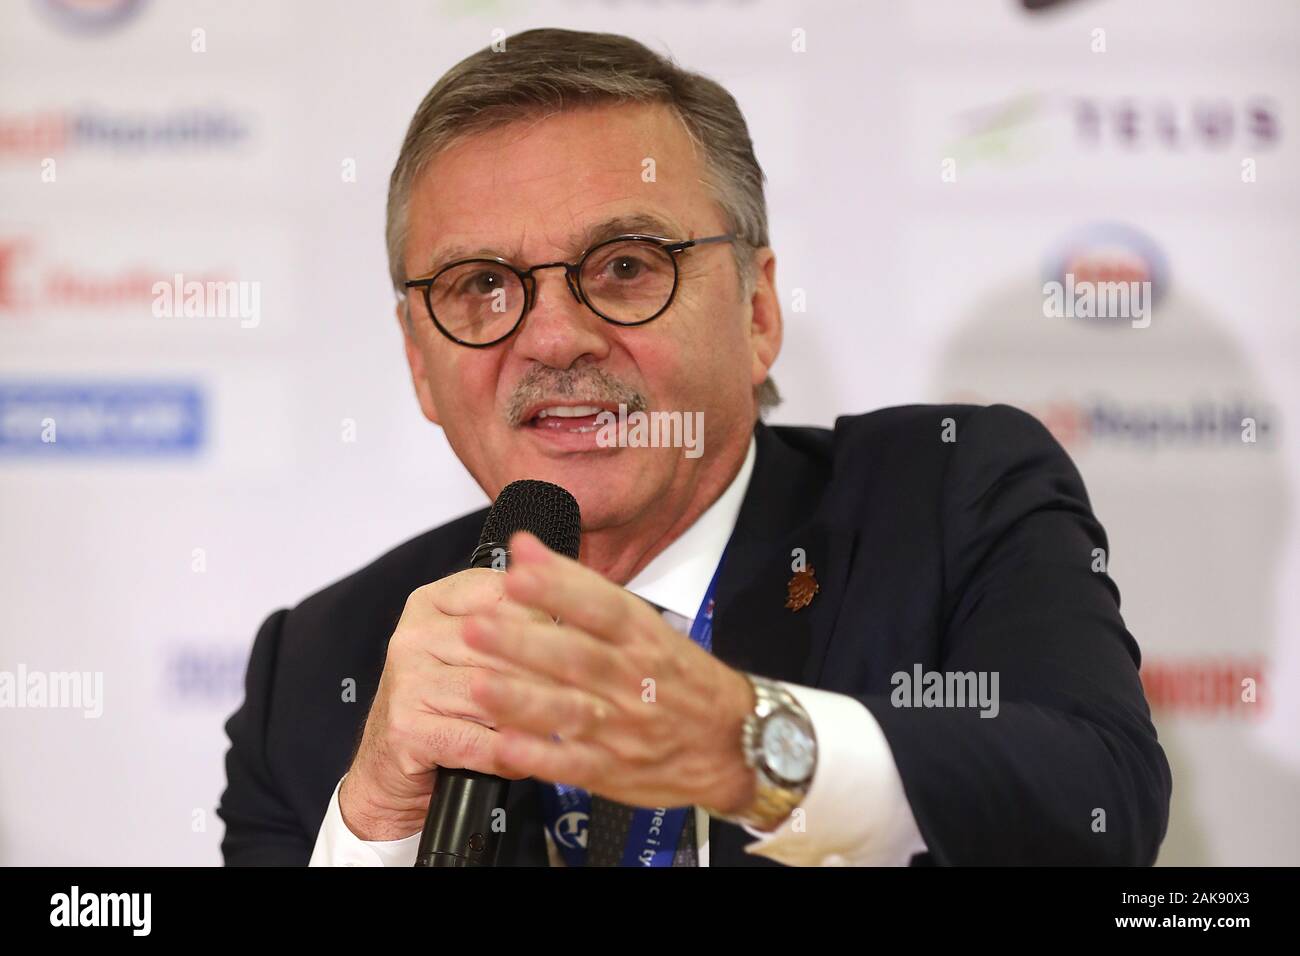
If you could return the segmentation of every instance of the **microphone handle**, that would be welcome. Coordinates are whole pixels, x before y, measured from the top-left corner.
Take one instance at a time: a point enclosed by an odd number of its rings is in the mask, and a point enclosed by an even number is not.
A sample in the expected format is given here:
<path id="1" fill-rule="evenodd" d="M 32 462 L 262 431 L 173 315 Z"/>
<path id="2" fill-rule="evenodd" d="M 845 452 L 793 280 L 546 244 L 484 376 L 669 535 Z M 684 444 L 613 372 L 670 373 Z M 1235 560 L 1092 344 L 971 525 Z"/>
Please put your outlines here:
<path id="1" fill-rule="evenodd" d="M 494 816 L 498 808 L 503 814 L 509 780 L 472 770 L 439 768 L 436 772 L 435 794 L 430 803 L 415 862 L 416 867 L 451 867 L 496 866 L 501 834 L 494 827 Z"/>
<path id="2" fill-rule="evenodd" d="M 435 785 L 418 849 L 415 867 L 452 867 L 495 866 L 499 852 L 501 832 L 494 828 L 496 810 L 504 811 L 509 781 L 500 777 L 466 769 L 440 767 L 435 772 Z M 493 542 L 477 547 L 470 561 L 470 567 L 491 567 L 508 553 L 503 544 Z"/>

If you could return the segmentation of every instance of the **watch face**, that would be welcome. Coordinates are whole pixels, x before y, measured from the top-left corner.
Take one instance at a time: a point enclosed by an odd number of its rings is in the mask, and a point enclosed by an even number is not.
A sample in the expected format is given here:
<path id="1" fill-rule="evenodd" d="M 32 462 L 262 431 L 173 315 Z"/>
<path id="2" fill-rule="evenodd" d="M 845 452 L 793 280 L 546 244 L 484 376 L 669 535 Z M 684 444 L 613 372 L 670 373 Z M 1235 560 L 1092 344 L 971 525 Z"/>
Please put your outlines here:
<path id="1" fill-rule="evenodd" d="M 815 760 L 815 749 L 813 737 L 789 714 L 775 713 L 765 722 L 762 730 L 761 741 L 764 762 L 771 773 L 792 784 L 802 784 L 812 773 Z"/>

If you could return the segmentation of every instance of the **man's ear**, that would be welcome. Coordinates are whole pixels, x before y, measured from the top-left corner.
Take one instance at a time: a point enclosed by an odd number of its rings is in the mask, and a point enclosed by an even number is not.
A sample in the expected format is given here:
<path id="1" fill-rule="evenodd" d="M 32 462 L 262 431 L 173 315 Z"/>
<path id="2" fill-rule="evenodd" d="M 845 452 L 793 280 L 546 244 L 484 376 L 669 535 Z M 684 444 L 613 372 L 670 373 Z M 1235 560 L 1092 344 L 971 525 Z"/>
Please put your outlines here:
<path id="1" fill-rule="evenodd" d="M 403 337 L 405 352 L 418 402 L 425 417 L 434 424 L 441 424 L 426 372 L 425 356 L 416 340 L 408 319 L 406 302 L 400 299 L 395 307 L 395 313 Z"/>
<path id="2" fill-rule="evenodd" d="M 775 255 L 771 247 L 764 247 L 754 252 L 755 285 L 751 298 L 750 333 L 752 361 L 751 379 L 755 388 L 765 380 L 780 351 L 783 338 L 783 320 L 775 283 Z"/>

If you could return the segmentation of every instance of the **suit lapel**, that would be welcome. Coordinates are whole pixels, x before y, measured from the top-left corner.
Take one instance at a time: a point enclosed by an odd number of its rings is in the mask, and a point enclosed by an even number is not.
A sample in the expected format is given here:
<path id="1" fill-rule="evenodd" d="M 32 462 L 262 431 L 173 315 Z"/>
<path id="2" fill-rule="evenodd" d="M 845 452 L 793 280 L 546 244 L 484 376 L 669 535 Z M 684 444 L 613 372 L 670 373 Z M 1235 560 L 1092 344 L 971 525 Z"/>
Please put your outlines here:
<path id="1" fill-rule="evenodd" d="M 830 476 L 829 452 L 825 458 L 786 442 L 779 434 L 760 422 L 755 431 L 757 445 L 754 471 L 728 547 L 718 591 L 713 638 L 713 653 L 731 667 L 777 680 L 813 686 L 819 683 L 822 667 L 848 575 L 854 532 L 828 520 L 820 507 Z M 738 826 L 710 820 L 710 865 L 765 865 L 773 862 L 742 850 L 753 838 Z M 795 549 L 801 549 L 820 587 L 808 606 L 796 611 L 786 608 L 789 581 L 794 576 Z"/>

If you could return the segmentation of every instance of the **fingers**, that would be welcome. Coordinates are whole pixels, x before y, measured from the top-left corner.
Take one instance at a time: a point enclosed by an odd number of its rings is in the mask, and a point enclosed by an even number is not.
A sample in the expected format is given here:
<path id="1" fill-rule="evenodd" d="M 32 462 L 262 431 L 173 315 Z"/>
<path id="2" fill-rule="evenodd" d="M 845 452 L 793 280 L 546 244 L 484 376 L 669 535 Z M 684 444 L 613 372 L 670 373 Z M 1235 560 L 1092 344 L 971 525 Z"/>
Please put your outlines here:
<path id="1" fill-rule="evenodd" d="M 511 615 L 487 614 L 466 619 L 460 636 L 469 652 L 505 663 L 500 672 L 514 676 L 539 675 L 553 682 L 591 690 L 621 686 L 622 659 L 608 646 L 575 628 Z"/>
<path id="2" fill-rule="evenodd" d="M 497 735 L 497 756 L 499 765 L 507 769 L 514 779 L 530 777 L 552 782 L 560 782 L 574 786 L 590 788 L 593 782 L 601 779 L 607 759 L 598 748 L 580 741 L 566 741 L 562 743 L 507 728 Z"/>
<path id="3" fill-rule="evenodd" d="M 475 703 L 494 716 L 497 725 L 520 729 L 546 737 L 557 734 L 566 742 L 598 734 L 605 723 L 616 715 L 614 705 L 595 695 L 579 689 L 545 685 L 484 671 L 476 671 L 471 678 L 469 692 Z"/>
<path id="4" fill-rule="evenodd" d="M 444 618 L 424 628 L 411 628 L 395 639 L 401 642 L 402 649 L 425 658 L 425 666 L 445 666 L 461 668 L 485 668 L 510 673 L 518 673 L 518 667 L 510 661 L 494 656 L 490 650 L 472 647 L 466 643 L 465 638 L 468 623 L 475 619 L 471 617 Z"/>
<path id="5" fill-rule="evenodd" d="M 510 600 L 538 609 L 603 641 L 615 644 L 625 643 L 633 637 L 631 631 L 653 613 L 648 605 L 594 571 L 549 550 L 535 537 L 524 531 L 511 536 L 512 565 L 506 576 L 505 593 Z"/>
<path id="6" fill-rule="evenodd" d="M 553 622 L 545 613 L 509 600 L 504 593 L 504 574 L 490 569 L 469 569 L 419 588 L 410 595 L 396 631 L 390 640 L 390 646 L 419 648 L 446 665 L 492 667 L 501 663 L 469 650 L 460 638 L 464 622 L 470 615 L 490 613 L 509 620 L 536 620 Z"/>
<path id="7" fill-rule="evenodd" d="M 415 766 L 401 768 L 408 774 L 434 768 L 465 769 L 515 779 L 526 776 L 501 759 L 500 750 L 503 739 L 498 732 L 468 721 L 449 717 L 426 716 L 402 726 L 393 728 L 396 739 L 405 741 L 409 746 L 404 751 L 414 756 Z"/>
<path id="8" fill-rule="evenodd" d="M 490 612 L 508 620 L 526 620 L 539 612 L 511 604 L 504 595 L 504 574 L 486 569 L 471 569 L 423 586 L 410 594 L 397 626 L 389 640 L 383 673 L 368 713 L 361 743 L 348 772 L 348 801 L 353 820 L 368 820 L 368 831 L 379 834 L 407 833 L 413 808 L 430 792 L 437 767 L 463 768 L 505 777 L 524 776 L 499 761 L 496 717 L 471 695 L 470 686 L 474 673 L 517 671 L 517 666 L 466 646 L 461 635 L 468 615 Z M 367 798 L 365 794 L 390 794 L 382 803 Z M 539 676 L 532 679 L 544 686 L 549 679 Z"/>
<path id="9" fill-rule="evenodd" d="M 408 708 L 413 712 L 471 720 L 488 727 L 497 725 L 494 716 L 472 697 L 470 691 L 473 674 L 483 668 L 441 666 L 433 665 L 404 671 L 397 679 L 391 695 L 393 708 Z"/>
<path id="10" fill-rule="evenodd" d="M 413 592 L 408 600 L 408 608 L 414 601 L 418 610 L 432 610 L 444 615 L 459 616 L 485 611 L 504 600 L 504 573 L 484 568 L 471 568 L 427 584 Z"/>

